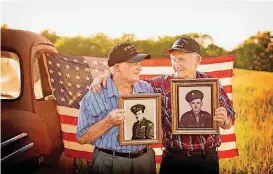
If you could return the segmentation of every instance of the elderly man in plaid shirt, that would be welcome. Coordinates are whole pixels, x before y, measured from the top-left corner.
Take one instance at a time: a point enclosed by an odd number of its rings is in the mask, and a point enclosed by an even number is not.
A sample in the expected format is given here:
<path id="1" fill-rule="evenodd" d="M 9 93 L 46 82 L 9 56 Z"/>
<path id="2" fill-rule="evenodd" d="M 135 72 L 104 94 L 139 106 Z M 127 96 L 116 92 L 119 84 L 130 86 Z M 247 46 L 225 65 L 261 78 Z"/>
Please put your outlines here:
<path id="1" fill-rule="evenodd" d="M 165 148 L 163 151 L 163 156 L 160 169 L 160 174 L 171 173 L 177 173 L 177 171 L 183 173 L 206 173 L 210 174 L 219 173 L 219 165 L 218 156 L 216 148 L 220 146 L 221 142 L 220 135 L 205 134 L 201 135 L 180 135 L 172 134 L 171 117 L 172 119 L 171 104 L 171 79 L 177 78 L 180 79 L 212 78 L 208 75 L 197 71 L 197 67 L 201 62 L 201 53 L 199 44 L 194 40 L 188 37 L 182 37 L 175 41 L 171 48 L 164 53 L 170 56 L 175 75 L 170 75 L 158 76 L 151 79 L 147 80 L 152 86 L 155 93 L 162 93 L 162 114 L 163 140 L 163 145 Z M 215 110 L 215 114 L 213 120 L 218 122 L 222 129 L 229 129 L 232 125 L 235 119 L 235 114 L 230 101 L 222 86 L 219 83 L 219 99 L 220 107 Z M 91 86 L 94 90 L 99 91 L 101 87 L 101 83 L 107 77 L 100 77 L 95 80 Z"/>

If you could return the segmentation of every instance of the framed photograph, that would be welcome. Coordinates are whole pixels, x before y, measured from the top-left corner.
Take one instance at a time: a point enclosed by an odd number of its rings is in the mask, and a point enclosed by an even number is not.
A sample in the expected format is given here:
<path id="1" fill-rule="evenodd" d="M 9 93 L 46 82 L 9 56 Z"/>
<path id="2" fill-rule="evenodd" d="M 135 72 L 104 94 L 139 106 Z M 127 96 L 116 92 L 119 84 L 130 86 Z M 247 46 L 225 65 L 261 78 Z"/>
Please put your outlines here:
<path id="1" fill-rule="evenodd" d="M 212 120 L 215 113 L 215 109 L 219 107 L 218 90 L 218 79 L 214 78 L 206 78 L 204 79 L 196 79 L 192 80 L 180 79 L 171 79 L 171 91 L 172 113 L 172 133 L 175 134 L 219 134 L 219 126 L 217 122 Z"/>
<path id="2" fill-rule="evenodd" d="M 120 95 L 118 99 L 118 104 L 120 108 L 125 110 L 125 119 L 122 123 L 119 128 L 119 141 L 121 145 L 147 144 L 162 143 L 161 120 L 161 94 L 132 94 L 130 95 Z"/>

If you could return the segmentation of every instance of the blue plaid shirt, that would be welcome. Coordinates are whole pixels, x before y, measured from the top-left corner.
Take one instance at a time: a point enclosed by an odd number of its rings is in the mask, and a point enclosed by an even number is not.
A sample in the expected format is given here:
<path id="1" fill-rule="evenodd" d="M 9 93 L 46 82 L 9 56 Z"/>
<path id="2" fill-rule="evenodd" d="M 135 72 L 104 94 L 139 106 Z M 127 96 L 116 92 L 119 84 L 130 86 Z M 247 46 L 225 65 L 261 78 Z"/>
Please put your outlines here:
<path id="1" fill-rule="evenodd" d="M 91 91 L 87 92 L 81 101 L 78 121 L 76 135 L 77 138 L 81 137 L 89 128 L 92 125 L 100 121 L 106 117 L 109 113 L 111 111 L 118 108 L 118 97 L 119 93 L 116 87 L 111 78 L 107 79 L 107 88 L 103 88 L 100 93 L 95 93 Z M 107 131 L 100 137 L 95 141 L 91 143 L 93 145 L 99 148 L 108 149 L 113 151 L 122 152 L 126 153 L 139 151 L 148 146 L 146 145 L 120 145 L 118 141 L 119 130 L 119 126 L 114 126 Z M 133 94 L 148 93 L 154 93 L 153 89 L 149 83 L 141 80 L 138 80 L 133 86 Z"/>

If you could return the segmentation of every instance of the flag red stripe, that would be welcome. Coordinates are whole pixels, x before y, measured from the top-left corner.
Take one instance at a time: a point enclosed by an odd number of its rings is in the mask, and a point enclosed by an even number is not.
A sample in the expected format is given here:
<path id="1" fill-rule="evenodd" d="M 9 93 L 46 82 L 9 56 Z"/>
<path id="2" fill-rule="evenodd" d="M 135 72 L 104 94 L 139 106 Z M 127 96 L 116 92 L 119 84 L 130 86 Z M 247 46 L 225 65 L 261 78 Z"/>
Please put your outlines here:
<path id="1" fill-rule="evenodd" d="M 80 158 L 90 160 L 92 159 L 92 153 L 90 152 L 78 151 L 70 149 L 66 149 L 65 147 L 64 152 L 64 154 L 69 157 L 74 158 Z"/>
<path id="2" fill-rule="evenodd" d="M 171 66 L 171 62 L 170 58 L 151 58 L 153 59 L 143 60 L 141 63 L 142 66 Z M 206 64 L 212 64 L 219 63 L 232 62 L 234 61 L 234 57 L 232 56 L 220 56 L 222 57 L 206 58 L 202 58 L 202 60 L 201 65 Z"/>
<path id="3" fill-rule="evenodd" d="M 231 158 L 237 156 L 238 156 L 238 149 L 232 149 L 232 150 L 218 151 L 218 155 L 220 159 L 225 158 Z"/>
<path id="4" fill-rule="evenodd" d="M 151 144 L 151 147 L 154 148 L 159 148 L 163 147 L 162 144 Z"/>
<path id="5" fill-rule="evenodd" d="M 156 155 L 155 157 L 156 163 L 161 163 L 162 159 L 162 155 Z"/>
<path id="6" fill-rule="evenodd" d="M 215 78 L 227 78 L 232 77 L 232 69 L 228 69 L 228 70 L 215 71 L 211 72 L 203 72 Z"/>
<path id="7" fill-rule="evenodd" d="M 64 124 L 77 125 L 77 122 L 78 118 L 76 117 L 69 116 L 60 114 L 59 113 L 60 123 Z"/>
<path id="8" fill-rule="evenodd" d="M 214 64 L 228 62 L 234 62 L 234 56 L 218 56 L 220 57 L 205 58 L 207 57 L 202 58 L 201 65 L 204 64 Z"/>
<path id="9" fill-rule="evenodd" d="M 222 143 L 231 142 L 235 142 L 236 141 L 236 137 L 235 134 L 227 134 L 225 135 L 221 135 L 221 137 Z"/>
<path id="10" fill-rule="evenodd" d="M 77 142 L 76 138 L 76 134 L 70 133 L 68 133 L 62 132 L 63 139 L 67 141 L 76 142 Z"/>
<path id="11" fill-rule="evenodd" d="M 154 58 L 150 59 L 146 59 L 142 61 L 141 60 L 141 65 L 143 66 L 147 66 L 151 67 L 156 66 L 171 66 L 171 60 L 168 58 Z"/>
<path id="12" fill-rule="evenodd" d="M 232 93 L 232 85 L 226 85 L 228 86 L 223 86 L 224 91 L 227 93 Z"/>

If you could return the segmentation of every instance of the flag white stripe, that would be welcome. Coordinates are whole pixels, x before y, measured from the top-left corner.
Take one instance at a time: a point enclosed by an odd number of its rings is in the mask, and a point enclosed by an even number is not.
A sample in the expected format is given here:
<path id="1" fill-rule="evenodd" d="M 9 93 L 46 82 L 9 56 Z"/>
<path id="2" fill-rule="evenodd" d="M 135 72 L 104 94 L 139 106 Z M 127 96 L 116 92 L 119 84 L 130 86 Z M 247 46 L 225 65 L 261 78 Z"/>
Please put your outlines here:
<path id="1" fill-rule="evenodd" d="M 65 115 L 74 117 L 78 117 L 79 113 L 79 109 L 72 108 L 63 106 L 58 106 L 57 104 L 57 112 L 62 115 Z"/>
<path id="2" fill-rule="evenodd" d="M 231 93 L 227 93 L 227 95 L 232 102 L 232 94 Z"/>
<path id="3" fill-rule="evenodd" d="M 92 152 L 93 152 L 94 148 L 94 146 L 90 144 L 84 144 L 82 145 L 76 142 L 74 142 L 63 140 L 64 144 L 64 146 L 65 148 L 79 151 Z"/>
<path id="4" fill-rule="evenodd" d="M 197 70 L 203 72 L 211 72 L 215 71 L 228 70 L 233 68 L 233 62 L 225 62 L 223 63 L 207 64 L 202 65 L 198 65 Z"/>
<path id="5" fill-rule="evenodd" d="M 234 141 L 230 142 L 221 143 L 221 145 L 218 149 L 218 151 L 224 151 L 228 150 L 237 149 L 236 144 L 236 142 Z"/>
<path id="6" fill-rule="evenodd" d="M 68 124 L 62 124 L 61 122 L 61 128 L 62 132 L 69 133 L 77 134 L 76 133 L 77 126 Z"/>
<path id="7" fill-rule="evenodd" d="M 155 154 L 156 156 L 161 155 L 162 155 L 163 152 L 161 148 L 153 148 L 155 152 Z"/>
<path id="8" fill-rule="evenodd" d="M 219 81 L 222 86 L 225 86 L 232 85 L 232 78 L 231 77 L 229 78 L 219 78 Z"/>
<path id="9" fill-rule="evenodd" d="M 223 130 L 225 129 L 220 128 L 220 135 L 227 135 L 234 134 L 235 130 L 233 125 L 230 129 Z"/>
<path id="10" fill-rule="evenodd" d="M 224 63 L 217 63 L 213 64 L 199 65 L 197 69 L 198 71 L 205 72 L 209 72 L 225 70 L 231 70 L 233 67 L 233 63 L 231 62 L 226 62 Z M 142 69 L 143 70 L 139 73 L 142 75 L 148 75 L 146 74 L 152 75 L 156 75 L 160 73 L 161 74 L 173 74 L 174 72 L 173 68 L 170 66 L 155 66 L 151 67 L 143 66 Z"/>
<path id="11" fill-rule="evenodd" d="M 147 75 L 147 74 L 151 75 L 166 74 L 173 74 L 174 72 L 172 67 L 170 66 L 161 66 L 159 67 L 142 67 L 142 72 L 141 70 L 140 75 Z"/>

